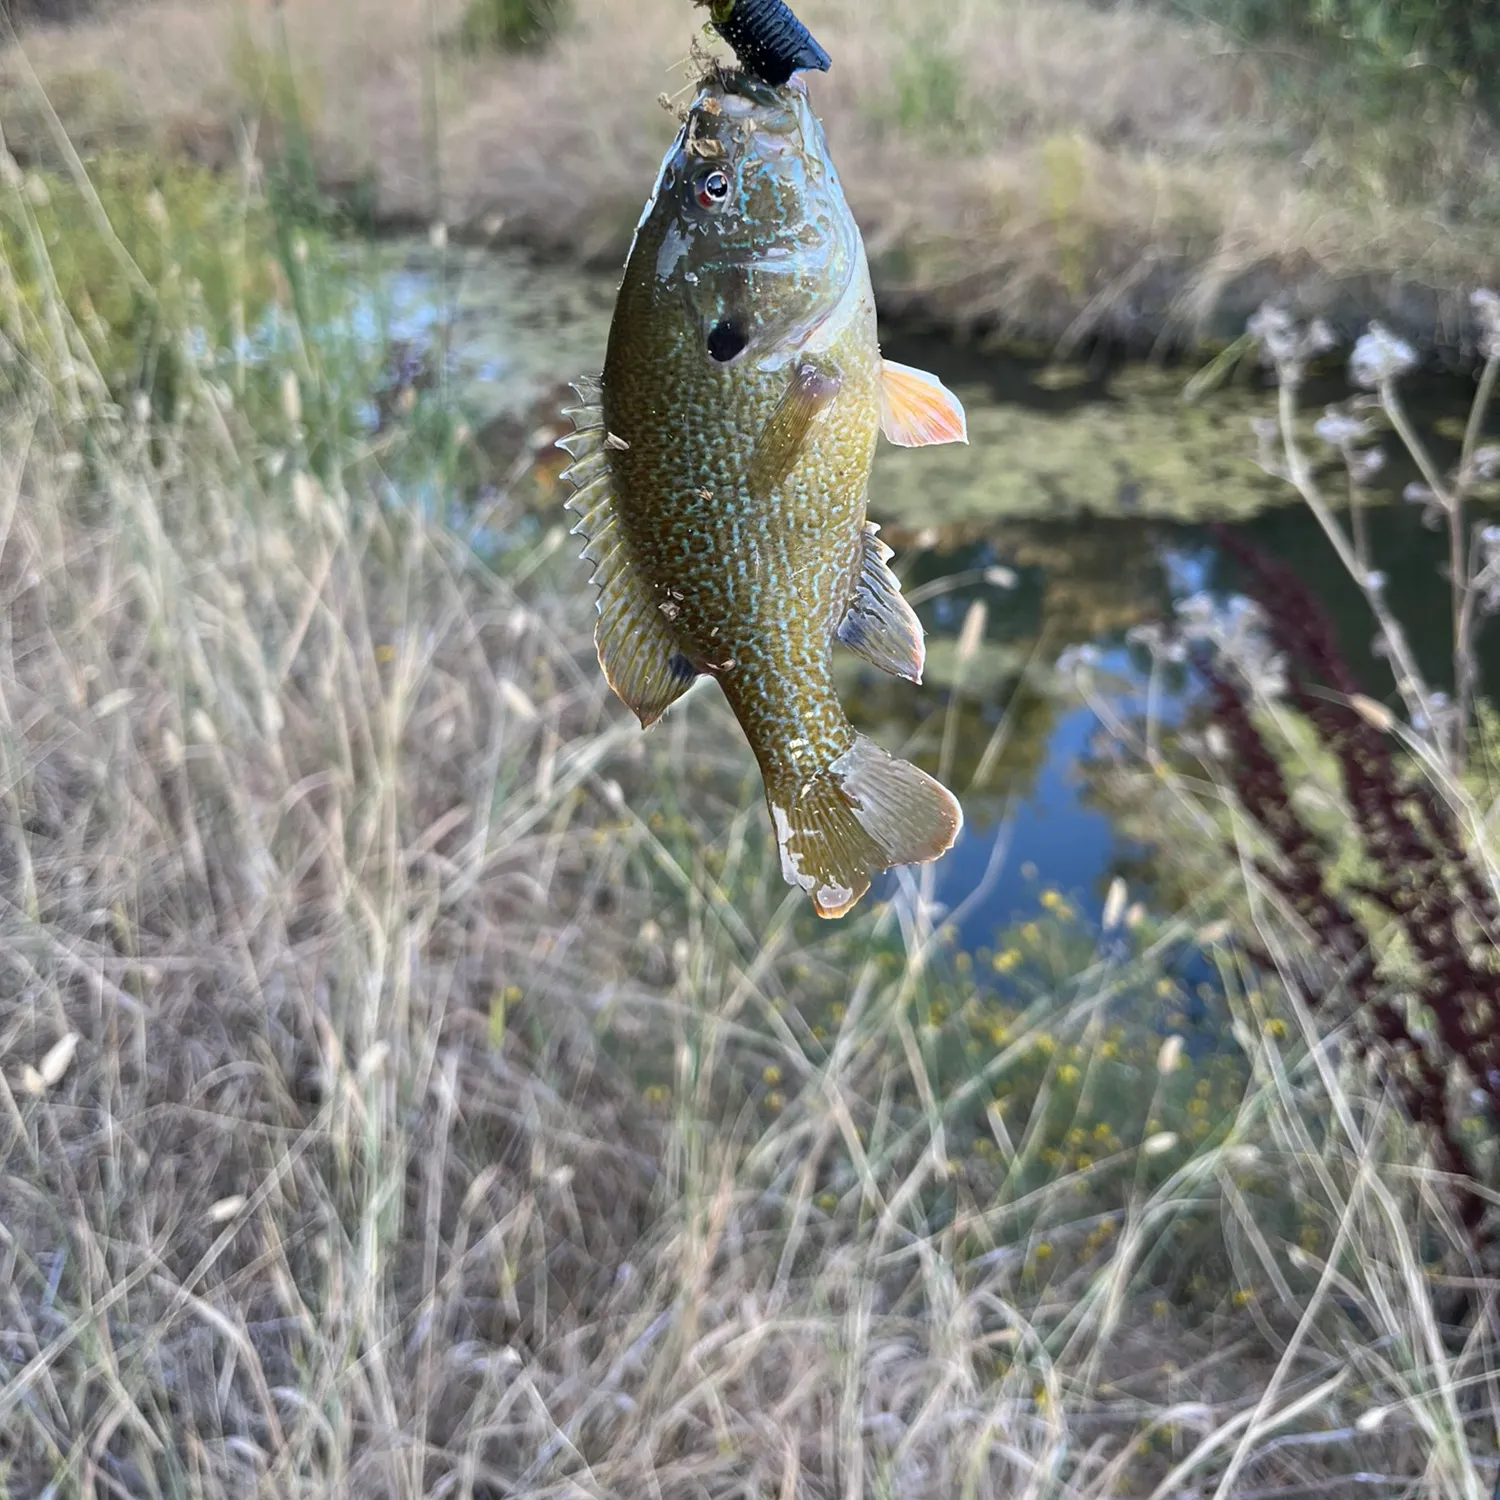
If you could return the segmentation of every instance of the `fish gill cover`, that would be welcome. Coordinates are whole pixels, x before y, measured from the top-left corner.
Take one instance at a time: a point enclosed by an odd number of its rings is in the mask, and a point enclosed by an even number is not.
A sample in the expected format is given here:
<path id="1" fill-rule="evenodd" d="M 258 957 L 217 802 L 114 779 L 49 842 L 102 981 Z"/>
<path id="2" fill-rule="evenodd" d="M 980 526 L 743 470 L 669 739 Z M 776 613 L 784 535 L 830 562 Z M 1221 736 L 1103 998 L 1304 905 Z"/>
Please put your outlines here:
<path id="1" fill-rule="evenodd" d="M 832 61 L 783 0 L 694 0 L 709 7 L 711 24 L 731 47 L 745 72 L 773 86 L 781 86 L 799 69 L 829 70 Z"/>

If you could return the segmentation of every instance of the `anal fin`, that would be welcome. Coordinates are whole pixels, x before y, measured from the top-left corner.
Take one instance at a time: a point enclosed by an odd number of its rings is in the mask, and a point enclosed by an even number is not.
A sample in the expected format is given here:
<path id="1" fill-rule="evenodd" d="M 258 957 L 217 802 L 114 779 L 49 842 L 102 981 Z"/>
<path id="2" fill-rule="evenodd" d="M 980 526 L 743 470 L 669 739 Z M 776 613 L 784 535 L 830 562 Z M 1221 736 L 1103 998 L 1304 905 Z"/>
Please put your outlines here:
<path id="1" fill-rule="evenodd" d="M 867 522 L 849 610 L 838 630 L 840 641 L 881 670 L 920 684 L 925 660 L 924 630 L 911 606 L 902 595 L 900 583 L 887 564 L 893 551 L 877 537 L 878 526 Z"/>
<path id="2" fill-rule="evenodd" d="M 698 672 L 679 648 L 651 587 L 634 562 L 616 512 L 610 456 L 611 445 L 605 428 L 598 383 L 592 380 L 575 383 L 581 404 L 565 410 L 576 430 L 557 443 L 575 459 L 562 476 L 574 490 L 565 504 L 579 519 L 571 531 L 587 540 L 581 556 L 595 565 L 591 580 L 600 587 L 595 640 L 600 665 L 612 690 L 648 728 L 689 687 Z"/>

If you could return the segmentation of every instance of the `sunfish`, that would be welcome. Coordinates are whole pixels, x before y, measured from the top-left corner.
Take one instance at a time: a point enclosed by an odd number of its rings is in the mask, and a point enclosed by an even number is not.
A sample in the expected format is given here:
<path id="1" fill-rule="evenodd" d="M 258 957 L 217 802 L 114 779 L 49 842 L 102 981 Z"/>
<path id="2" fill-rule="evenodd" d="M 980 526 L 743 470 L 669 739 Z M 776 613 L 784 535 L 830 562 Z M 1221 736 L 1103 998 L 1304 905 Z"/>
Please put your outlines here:
<path id="1" fill-rule="evenodd" d="M 716 71 L 702 82 L 636 229 L 614 311 L 602 377 L 580 382 L 568 438 L 570 499 L 600 591 L 595 644 L 612 690 L 649 726 L 701 673 L 716 677 L 759 762 L 786 881 L 807 891 L 821 917 L 841 916 L 867 891 L 874 873 L 936 858 L 952 845 L 963 822 L 958 800 L 938 781 L 854 731 L 833 688 L 832 653 L 836 639 L 883 670 L 919 683 L 924 661 L 923 633 L 866 514 L 866 489 L 878 431 L 902 446 L 968 440 L 961 404 L 934 376 L 881 358 L 864 246 L 801 79 L 776 87 L 741 72 Z"/>

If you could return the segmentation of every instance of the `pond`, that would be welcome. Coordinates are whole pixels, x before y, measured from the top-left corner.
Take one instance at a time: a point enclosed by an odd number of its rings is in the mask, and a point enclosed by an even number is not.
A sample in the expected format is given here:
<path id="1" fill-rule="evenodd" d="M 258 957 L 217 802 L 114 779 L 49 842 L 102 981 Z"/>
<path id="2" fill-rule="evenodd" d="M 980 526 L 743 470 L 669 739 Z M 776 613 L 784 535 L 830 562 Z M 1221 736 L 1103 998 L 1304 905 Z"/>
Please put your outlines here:
<path id="1" fill-rule="evenodd" d="M 1039 889 L 1055 888 L 1085 912 L 1098 913 L 1114 871 L 1141 855 L 1089 801 L 1078 769 L 1098 724 L 1055 668 L 1066 649 L 1092 646 L 1107 669 L 1142 682 L 1143 659 L 1127 638 L 1132 627 L 1170 614 L 1174 600 L 1202 591 L 1222 599 L 1237 591 L 1237 571 L 1213 524 L 1288 565 L 1310 585 L 1334 624 L 1343 650 L 1373 698 L 1391 696 L 1390 673 L 1372 649 L 1374 629 L 1361 594 L 1341 570 L 1317 524 L 1289 487 L 1257 468 L 1251 419 L 1271 413 L 1275 396 L 1252 370 L 1192 404 L 1181 397 L 1190 369 L 1100 359 L 1074 366 L 887 331 L 882 345 L 889 356 L 934 371 L 961 397 L 969 417 L 970 445 L 910 451 L 880 444 L 869 499 L 928 634 L 928 670 L 921 688 L 889 678 L 840 653 L 841 692 L 857 725 L 936 772 L 940 763 L 966 806 L 967 830 L 939 869 L 938 899 L 954 903 L 974 888 L 1003 838 L 1005 861 L 962 936 L 977 947 L 1018 914 L 1035 912 Z M 545 416 L 559 382 L 600 368 L 616 278 L 539 264 L 520 254 L 394 245 L 373 251 L 390 312 L 388 333 L 401 340 L 446 339 L 452 391 L 486 444 L 515 447 Z M 1400 494 L 1414 476 L 1393 440 L 1367 524 L 1372 562 L 1388 574 L 1388 597 L 1430 682 L 1450 682 L 1446 542 Z M 1456 454 L 1473 381 L 1461 375 L 1424 377 L 1409 393 L 1412 413 L 1442 463 Z M 1308 422 L 1347 391 L 1338 377 L 1324 377 L 1305 393 Z M 985 606 L 979 648 L 960 663 L 958 637 L 975 603 Z M 1487 686 L 1500 680 L 1500 635 L 1480 653 Z"/>

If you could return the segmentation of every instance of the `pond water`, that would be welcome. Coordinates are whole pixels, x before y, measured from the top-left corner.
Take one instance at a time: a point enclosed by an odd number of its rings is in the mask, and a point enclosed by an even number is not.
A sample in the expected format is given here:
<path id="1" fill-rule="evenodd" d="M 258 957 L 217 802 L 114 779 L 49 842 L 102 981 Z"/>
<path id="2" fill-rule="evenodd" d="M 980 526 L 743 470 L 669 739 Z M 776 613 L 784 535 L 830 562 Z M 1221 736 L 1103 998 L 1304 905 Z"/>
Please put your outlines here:
<path id="1" fill-rule="evenodd" d="M 896 564 L 928 632 L 928 672 L 921 688 L 886 677 L 840 652 L 841 689 L 853 719 L 883 742 L 937 771 L 948 735 L 948 780 L 964 800 L 968 823 L 960 844 L 939 868 L 938 898 L 959 901 L 986 872 L 997 837 L 1006 840 L 1004 863 L 962 937 L 979 946 L 1017 914 L 1035 912 L 1039 888 L 1055 887 L 1086 912 L 1098 912 L 1114 870 L 1141 855 L 1088 800 L 1077 769 L 1097 724 L 1054 668 L 1068 647 L 1094 647 L 1104 666 L 1130 679 L 1142 665 L 1126 638 L 1131 627 L 1169 614 L 1174 600 L 1201 591 L 1223 598 L 1237 590 L 1236 566 L 1210 528 L 1217 522 L 1294 570 L 1312 586 L 1332 620 L 1344 651 L 1372 697 L 1390 697 L 1390 673 L 1372 651 L 1373 623 L 1314 520 L 1289 489 L 1255 466 L 1251 418 L 1271 413 L 1275 396 L 1250 372 L 1194 404 L 1181 399 L 1190 370 L 1108 362 L 1058 368 L 1045 361 L 890 332 L 883 339 L 886 354 L 937 373 L 965 402 L 971 444 L 916 451 L 881 445 L 871 482 L 870 511 L 897 550 Z M 388 306 L 387 336 L 415 342 L 443 338 L 452 393 L 490 446 L 516 445 L 546 415 L 559 382 L 600 368 L 616 278 L 537 264 L 523 255 L 396 245 L 372 252 Z M 1446 537 L 1424 526 L 1420 509 L 1398 499 L 1414 472 L 1400 462 L 1393 439 L 1377 505 L 1367 512 L 1371 560 L 1389 576 L 1388 597 L 1432 683 L 1450 681 Z M 1442 462 L 1456 453 L 1473 382 L 1459 376 L 1425 379 L 1411 391 L 1411 410 Z M 957 638 L 974 603 L 986 607 L 980 648 L 961 666 Z M 1347 390 L 1331 378 L 1307 391 L 1308 422 Z M 1499 636 L 1481 653 L 1487 683 L 1500 681 Z"/>

